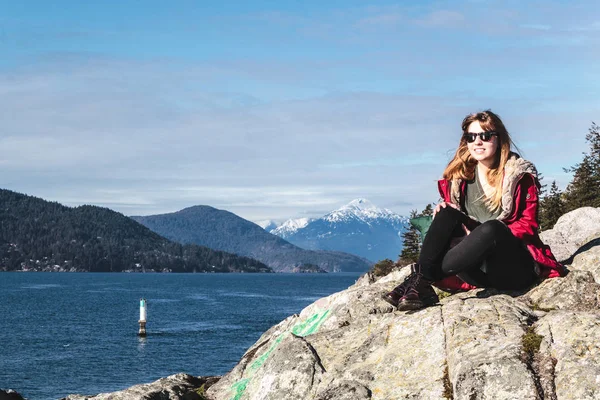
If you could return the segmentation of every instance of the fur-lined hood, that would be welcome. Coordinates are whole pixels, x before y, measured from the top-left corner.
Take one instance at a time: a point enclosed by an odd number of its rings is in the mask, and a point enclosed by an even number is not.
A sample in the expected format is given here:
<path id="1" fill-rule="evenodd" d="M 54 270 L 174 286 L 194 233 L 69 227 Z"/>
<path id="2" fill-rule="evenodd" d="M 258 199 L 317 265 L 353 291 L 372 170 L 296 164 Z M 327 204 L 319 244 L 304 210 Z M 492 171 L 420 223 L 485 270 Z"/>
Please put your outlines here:
<path id="1" fill-rule="evenodd" d="M 511 152 L 505 167 L 502 188 L 501 212 L 497 219 L 503 220 L 509 217 L 513 211 L 514 207 L 514 195 L 517 184 L 524 174 L 530 174 L 535 178 L 536 184 L 539 188 L 539 183 L 537 180 L 537 171 L 534 165 L 530 162 L 522 158 L 517 154 Z M 450 194 L 452 203 L 459 205 L 462 179 L 455 179 L 451 181 L 450 190 Z"/>

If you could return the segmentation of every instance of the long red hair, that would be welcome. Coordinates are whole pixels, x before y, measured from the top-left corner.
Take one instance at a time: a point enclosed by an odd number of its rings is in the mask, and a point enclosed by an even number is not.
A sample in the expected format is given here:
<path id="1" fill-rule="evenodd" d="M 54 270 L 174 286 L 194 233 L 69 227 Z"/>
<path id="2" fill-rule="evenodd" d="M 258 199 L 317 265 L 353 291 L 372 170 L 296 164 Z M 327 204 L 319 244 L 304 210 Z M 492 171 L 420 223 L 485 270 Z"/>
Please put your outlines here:
<path id="1" fill-rule="evenodd" d="M 504 169 L 511 152 L 511 148 L 514 144 L 508 132 L 500 118 L 490 110 L 486 110 L 481 112 L 470 114 L 463 119 L 462 126 L 463 135 L 461 137 L 460 143 L 453 158 L 448 164 L 443 174 L 443 178 L 447 180 L 453 180 L 457 179 L 468 180 L 474 179 L 476 165 L 478 162 L 471 157 L 464 134 L 468 132 L 469 125 L 475 121 L 479 121 L 481 128 L 485 131 L 493 131 L 497 133 L 496 140 L 498 145 L 493 166 L 488 171 L 486 175 L 487 180 L 490 186 L 494 187 L 494 194 L 490 197 L 486 198 L 486 204 L 490 210 L 496 210 L 501 207 L 502 193 L 502 185 Z"/>

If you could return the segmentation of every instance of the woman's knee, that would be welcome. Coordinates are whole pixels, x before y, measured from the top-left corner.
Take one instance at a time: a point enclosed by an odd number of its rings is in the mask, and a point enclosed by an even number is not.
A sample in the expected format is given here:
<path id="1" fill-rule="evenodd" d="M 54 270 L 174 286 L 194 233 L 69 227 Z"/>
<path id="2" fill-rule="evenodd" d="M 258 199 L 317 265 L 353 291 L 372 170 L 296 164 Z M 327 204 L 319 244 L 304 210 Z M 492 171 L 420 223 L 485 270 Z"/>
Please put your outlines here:
<path id="1" fill-rule="evenodd" d="M 507 229 L 506 225 L 502 222 L 498 220 L 490 220 L 483 223 L 478 227 L 476 228 L 477 234 L 487 237 L 496 237 L 501 234 Z"/>

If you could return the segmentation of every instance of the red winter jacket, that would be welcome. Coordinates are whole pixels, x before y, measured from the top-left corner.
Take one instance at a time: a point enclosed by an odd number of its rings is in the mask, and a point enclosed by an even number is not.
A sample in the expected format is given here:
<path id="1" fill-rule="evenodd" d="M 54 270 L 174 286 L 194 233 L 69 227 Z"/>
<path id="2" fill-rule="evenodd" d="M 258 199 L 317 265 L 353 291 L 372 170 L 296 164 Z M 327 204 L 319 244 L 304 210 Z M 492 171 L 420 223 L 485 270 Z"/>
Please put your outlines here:
<path id="1" fill-rule="evenodd" d="M 538 234 L 539 225 L 537 221 L 539 201 L 539 189 L 535 178 L 537 174 L 533 165 L 513 153 L 506 166 L 503 182 L 502 211 L 498 219 L 507 225 L 515 237 L 521 239 L 526 245 L 534 260 L 539 266 L 541 278 L 550 278 L 564 276 L 565 272 L 564 266 L 558 262 L 547 245 L 543 244 Z M 466 188 L 466 182 L 459 180 L 452 181 L 440 180 L 437 185 L 441 196 L 445 202 L 450 202 L 459 205 L 463 211 Z M 437 286 L 443 289 L 458 290 L 469 290 L 475 287 L 463 281 L 455 275 L 434 283 Z"/>

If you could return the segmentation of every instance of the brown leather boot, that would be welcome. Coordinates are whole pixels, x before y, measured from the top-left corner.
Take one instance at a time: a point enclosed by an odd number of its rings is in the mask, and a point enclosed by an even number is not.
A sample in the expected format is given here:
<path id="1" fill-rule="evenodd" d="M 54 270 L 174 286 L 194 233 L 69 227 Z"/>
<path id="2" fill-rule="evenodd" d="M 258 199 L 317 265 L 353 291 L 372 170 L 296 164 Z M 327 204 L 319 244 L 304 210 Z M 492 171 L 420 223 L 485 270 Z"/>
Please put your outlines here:
<path id="1" fill-rule="evenodd" d="M 400 285 L 396 286 L 393 290 L 382 295 L 382 299 L 383 299 L 387 302 L 397 308 L 399 300 L 403 297 L 405 293 L 407 288 L 411 285 L 412 279 L 414 281 L 416 272 L 416 267 L 415 269 L 416 263 L 411 266 L 412 273 L 408 275 Z"/>
<path id="2" fill-rule="evenodd" d="M 417 310 L 435 304 L 439 302 L 439 297 L 431 285 L 432 282 L 425 279 L 420 272 L 420 268 L 417 264 L 416 272 L 414 272 L 414 277 L 406 288 L 403 296 L 399 299 L 397 307 L 399 311 Z"/>

